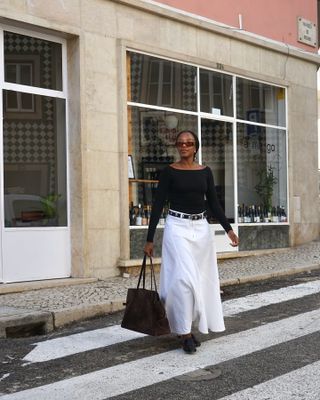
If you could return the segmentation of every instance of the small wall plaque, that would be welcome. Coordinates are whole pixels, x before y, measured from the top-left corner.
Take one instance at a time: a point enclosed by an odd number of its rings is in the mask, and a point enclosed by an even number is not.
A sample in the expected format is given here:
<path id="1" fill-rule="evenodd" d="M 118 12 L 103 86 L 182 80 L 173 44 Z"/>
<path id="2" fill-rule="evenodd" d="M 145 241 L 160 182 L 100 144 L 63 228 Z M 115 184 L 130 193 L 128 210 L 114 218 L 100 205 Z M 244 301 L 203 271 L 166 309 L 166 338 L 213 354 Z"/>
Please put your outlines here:
<path id="1" fill-rule="evenodd" d="M 317 47 L 317 29 L 316 24 L 311 21 L 305 19 L 301 17 L 298 17 L 298 41 L 313 47 Z"/>

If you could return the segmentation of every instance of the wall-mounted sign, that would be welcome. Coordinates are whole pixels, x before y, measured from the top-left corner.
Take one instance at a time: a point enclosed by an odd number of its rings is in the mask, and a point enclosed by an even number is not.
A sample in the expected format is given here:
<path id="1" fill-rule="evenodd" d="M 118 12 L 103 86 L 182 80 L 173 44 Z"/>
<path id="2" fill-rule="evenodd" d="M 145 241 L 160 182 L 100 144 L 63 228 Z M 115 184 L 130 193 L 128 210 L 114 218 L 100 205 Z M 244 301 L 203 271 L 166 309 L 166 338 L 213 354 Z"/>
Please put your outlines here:
<path id="1" fill-rule="evenodd" d="M 317 29 L 316 24 L 311 21 L 305 19 L 301 17 L 298 17 L 298 41 L 305 44 L 315 47 L 317 46 Z"/>

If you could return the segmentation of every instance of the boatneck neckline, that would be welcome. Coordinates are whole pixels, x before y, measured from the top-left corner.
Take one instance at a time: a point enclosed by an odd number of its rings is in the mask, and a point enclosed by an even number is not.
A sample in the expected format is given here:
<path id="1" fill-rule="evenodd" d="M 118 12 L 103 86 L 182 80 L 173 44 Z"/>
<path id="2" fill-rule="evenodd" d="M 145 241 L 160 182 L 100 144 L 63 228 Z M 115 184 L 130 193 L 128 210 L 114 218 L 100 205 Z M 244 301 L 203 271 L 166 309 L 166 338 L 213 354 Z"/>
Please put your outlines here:
<path id="1" fill-rule="evenodd" d="M 204 168 L 196 169 L 182 169 L 176 168 L 170 165 L 169 166 L 170 168 L 177 171 L 202 171 L 206 169 L 207 167 L 208 166 L 204 166 Z"/>

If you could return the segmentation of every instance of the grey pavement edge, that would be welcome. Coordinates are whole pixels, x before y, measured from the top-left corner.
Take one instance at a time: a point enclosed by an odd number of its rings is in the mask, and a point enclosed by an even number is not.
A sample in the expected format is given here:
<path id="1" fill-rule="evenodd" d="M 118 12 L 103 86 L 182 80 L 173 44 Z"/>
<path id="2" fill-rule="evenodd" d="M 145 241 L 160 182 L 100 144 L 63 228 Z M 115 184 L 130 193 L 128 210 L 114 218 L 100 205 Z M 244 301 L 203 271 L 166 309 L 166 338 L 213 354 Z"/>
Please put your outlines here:
<path id="1" fill-rule="evenodd" d="M 9 336 L 12 330 L 25 327 L 37 327 L 44 333 L 71 323 L 115 312 L 123 309 L 128 288 L 137 286 L 137 276 L 129 276 L 127 277 L 116 277 L 103 280 L 89 279 L 73 279 L 55 280 L 56 282 L 44 281 L 40 283 L 26 283 L 24 289 L 22 284 L 11 287 L 11 291 L 5 288 L 10 285 L 0 285 L 0 339 Z M 231 258 L 220 257 L 218 262 L 221 286 L 225 286 L 258 281 L 280 276 L 285 276 L 318 269 L 320 274 L 320 239 L 297 247 L 264 252 L 253 252 L 251 256 Z"/>

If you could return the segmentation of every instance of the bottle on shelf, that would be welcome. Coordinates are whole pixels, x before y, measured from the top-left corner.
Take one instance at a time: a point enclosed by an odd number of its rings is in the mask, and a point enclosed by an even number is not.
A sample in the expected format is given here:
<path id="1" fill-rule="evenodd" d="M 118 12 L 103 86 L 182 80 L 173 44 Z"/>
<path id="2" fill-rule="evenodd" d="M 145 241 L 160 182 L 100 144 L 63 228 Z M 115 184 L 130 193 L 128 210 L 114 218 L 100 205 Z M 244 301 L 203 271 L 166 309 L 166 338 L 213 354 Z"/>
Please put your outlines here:
<path id="1" fill-rule="evenodd" d="M 277 218 L 278 222 L 281 222 L 281 207 L 279 206 L 277 206 Z"/>
<path id="2" fill-rule="evenodd" d="M 129 212 L 129 220 L 130 226 L 132 226 L 136 225 L 136 220 L 135 207 L 133 206 L 133 202 L 130 203 Z"/>
<path id="3" fill-rule="evenodd" d="M 143 216 L 142 212 L 143 214 L 141 203 L 139 203 L 138 206 L 138 210 L 136 218 L 136 225 L 138 226 L 142 226 L 142 220 Z"/>
<path id="4" fill-rule="evenodd" d="M 163 226 L 165 223 L 164 210 L 162 210 L 159 221 L 159 225 Z"/>
<path id="5" fill-rule="evenodd" d="M 259 214 L 260 222 L 263 223 L 264 221 L 264 215 L 262 206 L 259 206 Z"/>
<path id="6" fill-rule="evenodd" d="M 255 206 L 255 210 L 254 221 L 256 223 L 260 223 L 260 213 L 259 206 L 257 206 L 259 207 Z"/>
<path id="7" fill-rule="evenodd" d="M 249 216 L 248 208 L 246 205 L 244 208 L 244 218 L 243 216 L 244 223 L 248 223 L 250 219 Z"/>
<path id="8" fill-rule="evenodd" d="M 142 224 L 143 226 L 147 226 L 148 224 L 148 217 L 147 206 L 143 207 L 142 205 Z"/>
<path id="9" fill-rule="evenodd" d="M 271 213 L 272 221 L 273 223 L 277 223 L 278 221 L 278 217 L 276 207 L 272 207 L 272 215 Z"/>
<path id="10" fill-rule="evenodd" d="M 247 221 L 248 223 L 252 223 L 253 221 L 252 213 L 252 209 L 251 206 L 248 206 L 247 217 Z"/>
<path id="11" fill-rule="evenodd" d="M 267 208 L 267 212 L 268 222 L 272 222 L 272 217 L 271 208 Z"/>
<path id="12" fill-rule="evenodd" d="M 244 221 L 244 211 L 242 206 L 238 205 L 238 223 L 243 223 Z"/>
<path id="13" fill-rule="evenodd" d="M 150 222 L 151 210 L 151 205 L 147 205 L 147 222 L 148 226 Z"/>
<path id="14" fill-rule="evenodd" d="M 287 217 L 284 206 L 280 206 L 281 212 L 280 218 L 280 222 L 287 222 Z"/>

